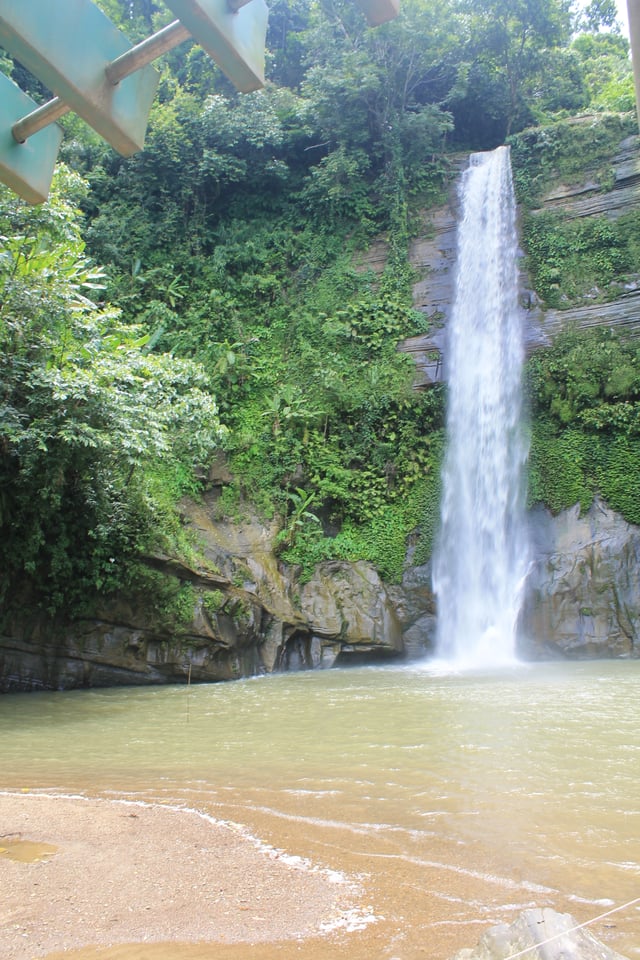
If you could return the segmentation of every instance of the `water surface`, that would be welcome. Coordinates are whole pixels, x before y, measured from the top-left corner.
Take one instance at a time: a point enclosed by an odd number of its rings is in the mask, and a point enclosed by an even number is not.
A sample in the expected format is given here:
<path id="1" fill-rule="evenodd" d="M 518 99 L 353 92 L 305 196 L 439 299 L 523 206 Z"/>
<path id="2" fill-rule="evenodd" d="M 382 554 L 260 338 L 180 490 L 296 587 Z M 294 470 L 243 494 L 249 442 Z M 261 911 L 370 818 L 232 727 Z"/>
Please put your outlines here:
<path id="1" fill-rule="evenodd" d="M 522 665 L 494 672 L 438 675 L 421 668 L 366 668 L 285 675 L 218 685 L 115 689 L 0 697 L 1 788 L 171 801 L 245 824 L 266 842 L 335 869 L 361 875 L 376 924 L 350 938 L 345 955 L 351 958 L 446 958 L 460 947 L 474 945 L 485 926 L 512 918 L 524 907 L 550 905 L 583 921 L 640 895 L 640 662 Z M 592 928 L 615 949 L 630 957 L 640 956 L 640 911 L 631 907 Z M 295 957 L 326 957 L 326 946 L 297 944 Z"/>

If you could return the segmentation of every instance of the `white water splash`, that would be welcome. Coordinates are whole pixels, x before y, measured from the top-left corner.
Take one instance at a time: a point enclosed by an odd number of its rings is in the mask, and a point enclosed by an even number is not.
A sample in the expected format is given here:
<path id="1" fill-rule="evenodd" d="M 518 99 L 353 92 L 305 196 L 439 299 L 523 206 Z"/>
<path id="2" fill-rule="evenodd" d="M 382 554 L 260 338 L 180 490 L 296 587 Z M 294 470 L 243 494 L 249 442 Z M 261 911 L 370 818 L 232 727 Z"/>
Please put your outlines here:
<path id="1" fill-rule="evenodd" d="M 524 518 L 524 467 L 528 450 L 522 427 L 521 375 L 524 350 L 518 303 L 518 248 L 514 199 L 508 147 L 501 147 L 491 152 L 472 155 L 461 184 L 462 218 L 458 232 L 456 293 L 448 334 L 448 444 L 443 471 L 443 495 L 440 532 L 434 560 L 433 584 L 438 607 L 437 656 L 458 666 L 483 667 L 514 663 L 516 628 L 528 558 Z"/>

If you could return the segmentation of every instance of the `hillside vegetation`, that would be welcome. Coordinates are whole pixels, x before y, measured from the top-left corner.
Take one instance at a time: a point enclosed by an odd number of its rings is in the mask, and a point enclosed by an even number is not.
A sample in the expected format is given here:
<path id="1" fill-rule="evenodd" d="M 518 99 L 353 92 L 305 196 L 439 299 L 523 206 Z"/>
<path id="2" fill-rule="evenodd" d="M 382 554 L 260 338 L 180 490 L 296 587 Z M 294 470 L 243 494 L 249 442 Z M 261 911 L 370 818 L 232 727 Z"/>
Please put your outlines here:
<path id="1" fill-rule="evenodd" d="M 611 28 L 613 3 L 596 0 L 577 18 L 567 0 L 403 0 L 400 18 L 373 31 L 350 0 L 270 0 L 268 83 L 258 94 L 238 95 L 197 46 L 184 45 L 165 57 L 144 151 L 129 160 L 119 157 L 72 115 L 63 119 L 66 136 L 51 201 L 35 210 L 0 191 L 0 341 L 1 351 L 0 450 L 1 600 L 6 609 L 28 589 L 33 602 L 68 614 L 111 592 L 144 589 L 150 578 L 143 556 L 159 551 L 202 562 L 180 519 L 180 497 L 197 496 L 216 447 L 222 447 L 232 474 L 219 499 L 220 514 L 241 517 L 248 501 L 266 516 L 280 517 L 279 557 L 299 565 L 303 579 L 321 558 L 368 559 L 392 582 L 400 577 L 409 543 L 416 563 L 428 558 L 438 513 L 444 388 L 415 393 L 411 360 L 396 351 L 397 340 L 429 329 L 427 319 L 412 308 L 408 248 L 420 211 L 441 200 L 449 184 L 451 151 L 487 149 L 509 140 L 521 203 L 533 205 L 546 183 L 580 169 L 586 147 L 569 135 L 566 118 L 588 110 L 594 117 L 589 143 L 604 165 L 622 136 L 633 130 L 633 90 L 626 42 Z M 578 500 L 585 506 L 597 488 L 630 519 L 640 522 L 639 497 L 623 481 L 635 469 L 640 395 L 639 348 L 611 334 L 569 334 L 531 363 L 533 438 L 531 497 L 558 509 Z M 558 290 L 581 290 L 591 277 L 639 270 L 635 212 L 617 226 L 572 237 L 540 218 L 526 228 L 530 265 L 541 296 L 552 306 Z M 104 0 L 99 5 L 134 41 L 173 19 L 160 1 Z M 382 235 L 390 252 L 382 276 L 360 267 L 360 253 Z M 47 92 L 6 57 L 0 65 L 38 100 Z M 583 251 L 580 282 L 568 274 L 567 249 Z"/>

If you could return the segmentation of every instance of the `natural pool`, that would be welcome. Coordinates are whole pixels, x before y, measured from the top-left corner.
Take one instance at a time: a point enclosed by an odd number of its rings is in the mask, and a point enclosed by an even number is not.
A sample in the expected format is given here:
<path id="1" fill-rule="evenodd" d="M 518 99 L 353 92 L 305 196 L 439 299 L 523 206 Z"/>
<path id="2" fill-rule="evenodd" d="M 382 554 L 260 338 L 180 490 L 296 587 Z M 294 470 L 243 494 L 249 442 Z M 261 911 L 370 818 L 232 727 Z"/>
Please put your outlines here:
<path id="1" fill-rule="evenodd" d="M 376 922 L 334 944 L 331 957 L 445 960 L 461 947 L 474 945 L 485 927 L 530 906 L 551 906 L 584 921 L 640 895 L 640 661 L 519 665 L 490 673 L 438 674 L 421 667 L 367 668 L 293 674 L 208 686 L 111 689 L 0 697 L 0 788 L 172 801 L 247 825 L 254 834 L 283 850 L 361 877 Z M 593 933 L 630 958 L 640 957 L 640 911 L 637 904 L 592 926 Z M 271 950 L 259 956 L 315 958 L 328 956 L 326 943 L 315 941 Z M 190 955 L 169 951 L 155 956 L 177 958 Z M 254 956 L 246 947 L 232 956 Z"/>

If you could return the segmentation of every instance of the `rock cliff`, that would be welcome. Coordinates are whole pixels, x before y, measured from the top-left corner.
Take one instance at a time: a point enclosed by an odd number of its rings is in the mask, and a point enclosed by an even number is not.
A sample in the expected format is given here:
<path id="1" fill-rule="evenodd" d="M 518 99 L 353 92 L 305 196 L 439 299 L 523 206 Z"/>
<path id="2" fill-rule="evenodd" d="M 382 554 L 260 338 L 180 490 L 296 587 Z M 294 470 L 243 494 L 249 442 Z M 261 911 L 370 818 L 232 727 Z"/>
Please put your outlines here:
<path id="1" fill-rule="evenodd" d="M 640 657 L 640 528 L 631 526 L 597 500 L 583 517 L 577 505 L 555 517 L 541 507 L 530 515 L 530 535 L 533 549 L 522 618 L 522 651 L 526 656 L 536 659 L 558 655 L 570 658 Z"/>
<path id="2" fill-rule="evenodd" d="M 371 566 L 365 563 L 328 562 L 320 565 L 311 581 L 300 585 L 295 571 L 278 562 L 273 548 L 278 526 L 251 517 L 239 522 L 218 517 L 215 491 L 198 503 L 184 504 L 188 519 L 200 538 L 207 569 L 196 570 L 170 557 L 147 557 L 147 563 L 164 578 L 191 587 L 191 613 L 171 629 L 155 613 L 154 596 L 114 600 L 86 618 L 54 622 L 43 613 L 30 611 L 28 599 L 4 619 L 0 632 L 0 690 L 65 689 L 84 686 L 225 680 L 275 671 L 330 666 L 339 658 L 343 662 L 398 657 L 404 655 L 403 624 L 390 590 Z"/>
<path id="3" fill-rule="evenodd" d="M 155 621 L 153 596 L 136 602 L 117 600 L 87 618 L 59 624 L 26 609 L 6 620 L 0 634 L 0 690 L 54 689 L 104 685 L 218 681 L 282 670 L 313 669 L 342 664 L 421 658 L 431 653 L 435 629 L 435 609 L 429 566 L 408 566 L 401 584 L 386 585 L 369 563 L 329 562 L 319 565 L 312 580 L 300 585 L 296 571 L 280 563 L 272 550 L 277 527 L 252 519 L 237 523 L 217 518 L 214 496 L 190 507 L 191 521 L 202 539 L 206 556 L 221 573 L 194 570 L 170 558 L 147 558 L 164 577 L 192 585 L 192 616 L 171 630 Z M 577 506 L 555 517 L 540 507 L 531 513 L 532 559 L 523 609 L 520 652 L 526 659 L 640 657 L 640 528 L 631 526 L 598 501 L 581 517 Z"/>
<path id="4" fill-rule="evenodd" d="M 409 259 L 417 277 L 413 290 L 414 307 L 428 316 L 432 324 L 429 333 L 405 339 L 399 345 L 399 350 L 410 355 L 416 364 L 415 388 L 424 389 L 446 378 L 446 326 L 451 310 L 455 272 L 456 238 L 458 203 L 458 176 L 468 161 L 466 156 L 454 158 L 450 190 L 444 204 L 424 213 L 421 234 L 410 246 Z M 630 136 L 621 141 L 610 166 L 610 177 L 605 179 L 588 170 L 578 182 L 558 183 L 542 198 L 538 211 L 554 211 L 567 220 L 589 217 L 605 217 L 613 221 L 640 203 L 640 137 Z M 612 285 L 604 302 L 598 291 L 594 291 L 594 302 L 561 310 L 541 308 L 524 268 L 520 274 L 520 300 L 528 352 L 550 343 L 560 331 L 570 326 L 585 328 L 603 325 L 636 332 L 640 329 L 640 275 L 626 278 L 624 284 Z"/>
<path id="5" fill-rule="evenodd" d="M 367 563 L 320 563 L 311 581 L 301 584 L 299 572 L 280 563 L 273 548 L 278 528 L 251 515 L 233 522 L 219 516 L 215 483 L 202 502 L 185 505 L 185 515 L 202 542 L 206 569 L 195 569 L 168 557 L 149 557 L 146 562 L 168 581 L 190 588 L 190 604 L 181 621 L 170 627 L 157 616 L 154 596 L 115 600 L 86 618 L 58 623 L 31 609 L 28 597 L 0 623 L 0 690 L 52 689 L 99 685 L 215 681 L 286 669 L 309 669 L 365 660 L 421 657 L 431 653 L 435 629 L 435 607 L 429 566 L 415 567 L 408 561 L 402 584 L 386 585 Z M 521 622 L 521 653 L 532 660 L 547 657 L 640 657 L 640 533 L 598 502 L 581 518 L 577 507 L 556 517 L 539 508 L 531 514 L 532 557 Z M 456 191 L 454 183 L 446 204 L 426 214 L 421 238 L 412 243 L 409 257 L 417 273 L 413 303 L 433 320 L 431 333 L 399 344 L 417 363 L 416 387 L 424 387 L 443 379 L 444 335 L 451 302 L 455 255 Z M 570 217 L 603 214 L 613 217 L 640 198 L 640 162 L 637 137 L 623 142 L 613 164 L 614 188 L 588 179 L 581 185 L 555 187 L 543 204 Z M 566 322 L 638 325 L 640 290 L 624 289 L 617 300 L 564 311 L 539 311 L 522 278 L 522 296 L 530 345 L 548 341 Z M 388 252 L 382 241 L 356 267 L 381 272 Z M 455 159 L 454 172 L 466 161 Z"/>
<path id="6" fill-rule="evenodd" d="M 611 162 L 611 182 L 604 182 L 587 172 L 581 181 L 571 184 L 558 184 L 543 197 L 539 211 L 555 211 L 565 220 L 594 217 L 603 217 L 613 221 L 640 203 L 640 137 L 631 135 L 623 140 Z M 625 283 L 612 284 L 607 299 L 603 302 L 598 290 L 594 290 L 594 303 L 557 310 L 540 310 L 533 297 L 529 305 L 528 322 L 531 337 L 540 342 L 550 342 L 564 327 L 575 326 L 584 329 L 596 326 L 609 326 L 636 333 L 640 327 L 640 275 L 626 277 Z"/>

